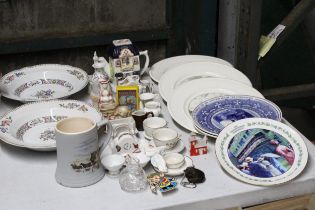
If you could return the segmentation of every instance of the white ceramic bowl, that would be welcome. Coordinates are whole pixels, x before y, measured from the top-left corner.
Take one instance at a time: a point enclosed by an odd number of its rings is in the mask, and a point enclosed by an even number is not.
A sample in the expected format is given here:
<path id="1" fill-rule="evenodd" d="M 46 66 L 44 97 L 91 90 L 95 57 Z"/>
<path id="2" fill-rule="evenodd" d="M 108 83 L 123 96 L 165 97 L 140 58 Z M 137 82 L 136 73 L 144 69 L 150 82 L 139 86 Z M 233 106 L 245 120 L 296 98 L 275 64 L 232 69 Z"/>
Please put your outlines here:
<path id="1" fill-rule="evenodd" d="M 162 146 L 166 146 L 167 149 L 171 149 L 172 148 L 176 145 L 179 140 L 179 136 L 176 130 L 169 128 L 161 128 L 154 130 L 152 133 L 153 140 L 156 146 L 158 147 Z"/>
<path id="2" fill-rule="evenodd" d="M 125 162 L 125 158 L 121 155 L 117 154 L 109 154 L 111 155 L 104 156 L 101 160 L 101 161 L 104 166 L 109 172 L 110 175 L 118 175 L 120 171 L 121 168 Z"/>
<path id="3" fill-rule="evenodd" d="M 144 111 L 149 112 L 153 112 L 154 116 L 156 117 L 160 115 L 161 111 L 161 106 L 160 102 L 156 101 L 150 101 L 146 103 L 144 109 Z"/>
<path id="4" fill-rule="evenodd" d="M 178 153 L 170 153 L 163 156 L 163 157 L 165 161 L 168 168 L 172 169 L 179 168 L 183 165 L 184 165 L 185 161 L 185 159 L 183 155 Z"/>
<path id="5" fill-rule="evenodd" d="M 160 117 L 150 117 L 152 118 L 148 118 L 143 121 L 143 125 L 144 131 L 146 135 L 147 136 L 152 138 L 152 132 L 157 129 L 162 128 L 167 126 L 167 121 L 164 119 Z"/>

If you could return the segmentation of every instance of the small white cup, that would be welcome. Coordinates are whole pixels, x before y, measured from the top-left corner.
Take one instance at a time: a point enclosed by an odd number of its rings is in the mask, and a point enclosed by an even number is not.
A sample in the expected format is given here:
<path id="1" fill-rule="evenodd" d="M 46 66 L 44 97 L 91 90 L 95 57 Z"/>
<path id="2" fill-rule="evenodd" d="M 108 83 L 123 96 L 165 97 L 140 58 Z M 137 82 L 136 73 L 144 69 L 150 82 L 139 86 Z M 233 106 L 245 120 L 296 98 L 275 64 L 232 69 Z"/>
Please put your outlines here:
<path id="1" fill-rule="evenodd" d="M 110 155 L 104 156 L 101 161 L 104 167 L 109 171 L 109 175 L 112 176 L 118 176 L 118 175 L 120 172 L 120 170 L 125 162 L 125 158 L 122 155 L 118 154 L 112 154 Z"/>
<path id="2" fill-rule="evenodd" d="M 152 101 L 158 98 L 158 94 L 148 93 L 144 93 L 140 94 L 140 99 L 142 102 L 145 107 L 145 105 L 146 103 L 150 101 Z"/>
<path id="3" fill-rule="evenodd" d="M 173 169 L 179 168 L 184 165 L 185 161 L 185 159 L 183 155 L 178 153 L 169 153 L 163 156 L 163 157 L 165 161 L 168 168 Z"/>
<path id="4" fill-rule="evenodd" d="M 168 126 L 167 125 L 167 121 L 164 119 L 160 117 L 150 117 L 152 118 L 148 118 L 143 121 L 143 126 L 145 134 L 147 137 L 152 138 L 152 134 L 154 130 Z"/>
<path id="5" fill-rule="evenodd" d="M 178 142 L 180 138 L 180 137 L 177 131 L 173 129 L 169 128 L 160 128 L 158 129 L 157 129 L 152 132 L 152 136 L 155 144 L 157 147 L 164 146 L 168 149 L 172 149 Z"/>
<path id="6" fill-rule="evenodd" d="M 145 106 L 144 111 L 147 112 L 153 112 L 154 116 L 156 116 L 156 117 L 160 115 L 161 111 L 161 106 L 160 102 L 154 101 L 150 101 L 146 103 Z"/>

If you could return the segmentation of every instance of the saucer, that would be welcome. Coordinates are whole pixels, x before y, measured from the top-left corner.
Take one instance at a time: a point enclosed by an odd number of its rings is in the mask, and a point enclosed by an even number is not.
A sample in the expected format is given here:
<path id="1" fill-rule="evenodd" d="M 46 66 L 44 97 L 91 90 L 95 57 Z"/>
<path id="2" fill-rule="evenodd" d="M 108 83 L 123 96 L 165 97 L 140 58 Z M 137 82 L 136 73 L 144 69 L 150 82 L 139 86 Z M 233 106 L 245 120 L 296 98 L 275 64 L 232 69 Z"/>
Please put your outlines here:
<path id="1" fill-rule="evenodd" d="M 165 175 L 172 176 L 178 176 L 184 174 L 184 170 L 188 167 L 192 167 L 193 165 L 193 163 L 191 159 L 187 156 L 185 156 L 185 162 L 181 167 L 174 169 L 172 169 L 168 168 L 168 170 L 165 174 Z M 158 171 L 157 168 L 153 167 L 154 169 L 154 170 Z"/>

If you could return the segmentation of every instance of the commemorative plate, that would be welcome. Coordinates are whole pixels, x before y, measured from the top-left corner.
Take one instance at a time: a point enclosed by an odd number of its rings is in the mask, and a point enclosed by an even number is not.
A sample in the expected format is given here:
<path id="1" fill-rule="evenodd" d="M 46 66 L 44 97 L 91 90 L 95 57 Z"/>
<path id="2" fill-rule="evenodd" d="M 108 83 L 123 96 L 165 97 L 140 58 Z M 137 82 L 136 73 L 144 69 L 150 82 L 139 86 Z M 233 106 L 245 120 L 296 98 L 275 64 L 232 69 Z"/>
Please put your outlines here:
<path id="1" fill-rule="evenodd" d="M 171 97 L 175 89 L 186 82 L 203 78 L 211 77 L 216 78 L 225 78 L 237 81 L 246 85 L 252 86 L 250 81 L 243 73 L 236 69 L 230 66 L 214 63 L 201 61 L 197 62 L 193 62 L 182 64 L 172 68 L 169 68 L 167 72 L 166 71 L 160 79 L 158 86 L 160 95 L 167 102 Z"/>
<path id="2" fill-rule="evenodd" d="M 57 99 L 66 98 L 71 95 L 83 89 L 88 83 L 88 77 L 85 71 L 81 70 L 81 69 L 66 65 L 52 64 L 44 64 L 28 67 L 13 71 L 3 76 L 0 81 L 0 89 L 4 97 L 23 102 L 29 102 L 36 101 Z"/>
<path id="3" fill-rule="evenodd" d="M 201 130 L 214 136 L 218 135 L 221 130 L 226 126 L 231 123 L 241 119 L 250 118 L 267 118 L 279 121 L 282 119 L 282 114 L 280 108 L 276 105 L 270 101 L 265 99 L 250 96 L 231 95 L 233 96 L 222 96 L 211 99 L 201 103 L 192 111 L 192 116 L 195 126 Z"/>
<path id="4" fill-rule="evenodd" d="M 174 67 L 180 64 L 188 63 L 194 61 L 206 61 L 210 63 L 218 63 L 229 66 L 233 66 L 230 63 L 222 59 L 214 57 L 201 55 L 184 55 L 180 56 L 177 56 L 164 59 L 154 64 L 150 69 L 149 74 L 152 79 L 153 80 L 158 83 L 161 77 L 169 68 Z"/>
<path id="5" fill-rule="evenodd" d="M 201 79 L 189 81 L 178 87 L 174 92 L 171 98 L 167 104 L 168 110 L 172 118 L 180 125 L 190 131 L 197 132 L 194 126 L 193 120 L 191 116 L 191 112 L 201 103 L 207 100 L 218 96 L 227 95 L 246 95 L 258 97 L 263 99 L 263 95 L 258 91 L 252 87 L 246 85 L 233 80 L 226 79 L 220 78 L 201 78 Z"/>
<path id="6" fill-rule="evenodd" d="M 308 154 L 307 148 L 302 137 L 294 130 L 290 127 L 278 121 L 264 118 L 249 118 L 240 120 L 230 124 L 221 131 L 216 141 L 215 146 L 216 155 L 220 164 L 230 175 L 239 180 L 254 185 L 268 186 L 281 184 L 289 181 L 293 179 L 301 173 L 307 164 Z"/>
<path id="7" fill-rule="evenodd" d="M 97 122 L 101 121 L 102 115 L 96 109 L 85 103 L 74 100 L 54 100 L 50 101 L 36 102 L 25 104 L 9 112 L 0 118 L 0 139 L 5 142 L 14 146 L 30 148 L 30 149 L 37 150 L 47 151 L 56 149 L 55 135 L 54 128 L 57 122 L 62 119 L 69 117 L 86 117 Z"/>

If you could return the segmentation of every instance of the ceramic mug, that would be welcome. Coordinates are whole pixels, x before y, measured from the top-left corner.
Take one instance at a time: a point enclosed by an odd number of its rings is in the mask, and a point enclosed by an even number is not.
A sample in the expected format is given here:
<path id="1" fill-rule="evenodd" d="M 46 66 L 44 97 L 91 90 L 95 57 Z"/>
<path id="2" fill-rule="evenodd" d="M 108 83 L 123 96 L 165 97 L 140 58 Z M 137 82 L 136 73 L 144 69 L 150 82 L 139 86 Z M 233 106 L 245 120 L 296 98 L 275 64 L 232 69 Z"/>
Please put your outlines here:
<path id="1" fill-rule="evenodd" d="M 150 116 L 152 117 L 154 116 L 153 112 L 146 112 L 143 110 L 137 110 L 132 113 L 132 116 L 136 123 L 136 127 L 139 131 L 143 131 L 144 130 L 143 127 L 143 121 Z"/>
<path id="2" fill-rule="evenodd" d="M 143 125 L 144 131 L 147 138 L 152 138 L 152 132 L 157 129 L 162 128 L 167 126 L 167 121 L 164 119 L 160 117 L 152 117 L 144 120 Z"/>
<path id="3" fill-rule="evenodd" d="M 57 166 L 55 176 L 57 182 L 62 185 L 69 187 L 84 187 L 95 183 L 102 179 L 105 173 L 104 169 L 100 161 L 100 146 L 98 134 L 99 129 L 106 125 L 107 125 L 107 133 L 104 141 L 106 145 L 111 137 L 112 128 L 108 120 L 103 120 L 98 123 L 96 123 L 88 118 L 80 117 L 71 117 L 62 120 L 57 123 L 55 128 L 57 152 Z"/>

